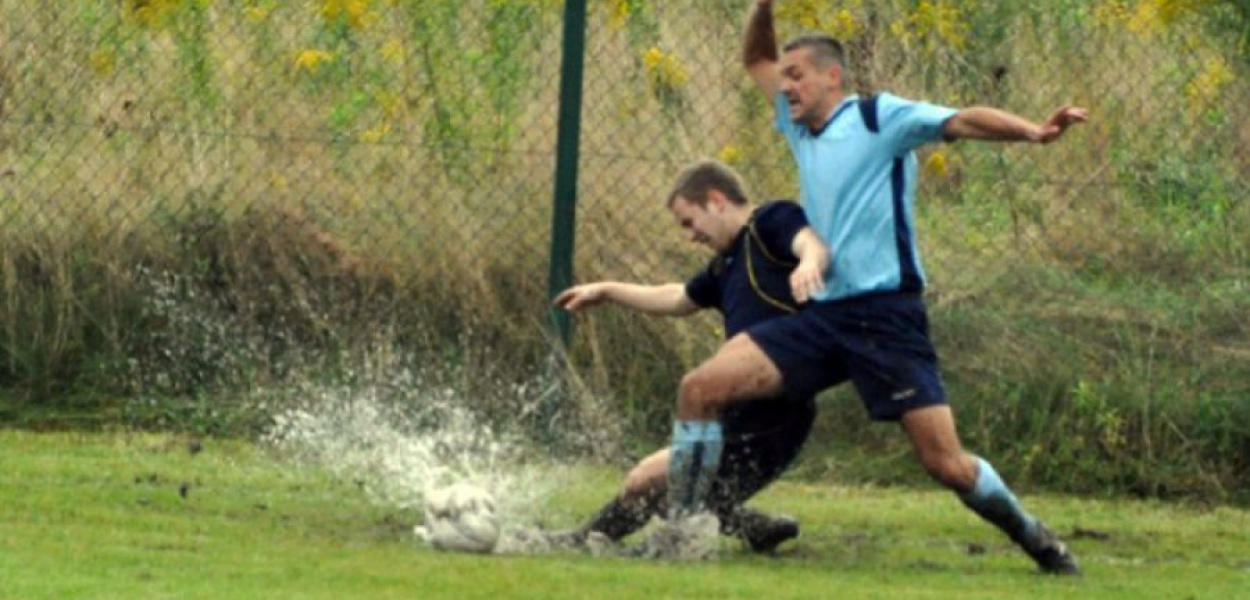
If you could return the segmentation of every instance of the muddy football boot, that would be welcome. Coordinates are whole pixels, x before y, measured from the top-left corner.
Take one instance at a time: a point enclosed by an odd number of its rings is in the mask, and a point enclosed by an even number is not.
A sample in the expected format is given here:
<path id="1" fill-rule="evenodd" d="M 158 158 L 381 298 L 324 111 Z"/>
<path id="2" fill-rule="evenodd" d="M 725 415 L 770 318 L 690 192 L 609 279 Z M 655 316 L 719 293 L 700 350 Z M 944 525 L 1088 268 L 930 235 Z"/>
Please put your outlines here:
<path id="1" fill-rule="evenodd" d="M 798 520 L 784 516 L 772 516 L 746 508 L 738 507 L 727 521 L 734 529 L 728 532 L 742 539 L 753 552 L 763 554 L 773 553 L 781 543 L 797 538 L 801 534 Z"/>
<path id="2" fill-rule="evenodd" d="M 1059 575 L 1081 575 L 1081 571 L 1074 557 L 1065 544 L 1055 533 L 1039 522 L 1037 526 L 1037 531 L 1032 540 L 1023 541 L 1019 544 L 1035 562 L 1044 573 Z"/>

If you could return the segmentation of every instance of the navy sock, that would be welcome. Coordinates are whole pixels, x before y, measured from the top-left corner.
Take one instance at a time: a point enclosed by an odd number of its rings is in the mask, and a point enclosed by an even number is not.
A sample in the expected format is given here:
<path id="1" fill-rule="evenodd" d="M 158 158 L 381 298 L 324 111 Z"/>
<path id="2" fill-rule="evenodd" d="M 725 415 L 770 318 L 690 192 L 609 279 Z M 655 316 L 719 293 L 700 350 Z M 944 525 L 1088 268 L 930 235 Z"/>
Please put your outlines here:
<path id="1" fill-rule="evenodd" d="M 612 540 L 617 541 L 637 531 L 646 525 L 654 510 L 653 503 L 641 498 L 638 502 L 626 503 L 622 497 L 618 496 L 600 509 L 600 511 L 578 532 L 586 534 L 596 531 L 602 533 Z"/>

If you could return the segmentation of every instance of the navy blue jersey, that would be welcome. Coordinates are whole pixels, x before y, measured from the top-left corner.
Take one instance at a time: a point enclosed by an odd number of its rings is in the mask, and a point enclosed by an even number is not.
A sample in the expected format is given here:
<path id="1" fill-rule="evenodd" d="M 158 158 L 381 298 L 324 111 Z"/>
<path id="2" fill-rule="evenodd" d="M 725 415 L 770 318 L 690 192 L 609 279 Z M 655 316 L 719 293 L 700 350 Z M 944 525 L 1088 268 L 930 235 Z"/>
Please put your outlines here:
<path id="1" fill-rule="evenodd" d="M 729 250 L 718 255 L 698 274 L 686 283 L 686 294 L 697 306 L 716 309 L 723 314 L 726 340 L 760 322 L 795 312 L 799 309 L 790 288 L 789 276 L 798 261 L 792 249 L 794 237 L 808 224 L 801 206 L 789 201 L 774 201 L 758 207 Z M 800 399 L 769 399 L 731 406 L 722 414 L 722 422 L 727 431 L 736 433 L 764 431 L 783 426 L 797 412 L 785 403 L 797 400 L 811 405 L 812 396 Z"/>
<path id="2" fill-rule="evenodd" d="M 718 309 L 724 317 L 725 337 L 729 338 L 766 319 L 796 312 L 797 306 L 789 286 L 789 276 L 798 261 L 792 250 L 793 238 L 808 224 L 800 205 L 786 201 L 776 201 L 762 205 L 755 210 L 748 225 L 740 232 L 729 250 L 718 255 L 698 274 L 686 283 L 685 293 L 698 307 Z"/>

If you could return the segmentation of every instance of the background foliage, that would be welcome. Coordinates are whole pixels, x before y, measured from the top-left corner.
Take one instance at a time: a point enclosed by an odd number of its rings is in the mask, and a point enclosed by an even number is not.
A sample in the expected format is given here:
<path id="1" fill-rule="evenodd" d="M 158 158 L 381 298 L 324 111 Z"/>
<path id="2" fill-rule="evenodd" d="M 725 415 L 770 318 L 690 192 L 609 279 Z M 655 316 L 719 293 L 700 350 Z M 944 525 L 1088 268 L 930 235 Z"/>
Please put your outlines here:
<path id="1" fill-rule="evenodd" d="M 550 380 L 552 348 L 544 323 L 563 3 L 552 0 L 140 0 L 40 3 L 0 0 L 0 415 L 11 422 L 126 419 L 131 424 L 244 432 L 265 417 L 254 398 L 300 380 L 350 380 L 396 369 L 422 369 L 436 384 L 459 386 L 497 419 L 550 430 L 550 419 L 606 432 L 624 422 L 625 446 L 654 444 L 664 432 L 675 381 L 719 341 L 714 315 L 682 321 L 643 319 L 608 308 L 578 320 L 570 354 L 572 386 Z M 1247 335 L 1247 192 L 1250 169 L 1250 14 L 1239 0 L 939 1 L 777 1 L 780 36 L 818 29 L 841 37 L 852 51 L 854 85 L 955 106 L 990 103 L 1038 120 L 1066 101 L 1090 107 L 1094 120 L 1054 147 L 957 144 L 926 149 L 919 219 L 939 351 L 967 445 L 996 458 L 1016 479 L 1061 489 L 1227 498 L 1250 487 L 1250 340 Z M 712 155 L 740 168 L 759 199 L 794 195 L 794 170 L 761 98 L 736 62 L 747 1 L 589 1 L 575 262 L 577 279 L 681 280 L 706 258 L 683 243 L 660 202 L 674 171 L 693 158 Z M 907 450 L 894 435 L 868 427 L 852 392 L 831 392 L 805 472 L 856 479 L 906 479 Z"/>

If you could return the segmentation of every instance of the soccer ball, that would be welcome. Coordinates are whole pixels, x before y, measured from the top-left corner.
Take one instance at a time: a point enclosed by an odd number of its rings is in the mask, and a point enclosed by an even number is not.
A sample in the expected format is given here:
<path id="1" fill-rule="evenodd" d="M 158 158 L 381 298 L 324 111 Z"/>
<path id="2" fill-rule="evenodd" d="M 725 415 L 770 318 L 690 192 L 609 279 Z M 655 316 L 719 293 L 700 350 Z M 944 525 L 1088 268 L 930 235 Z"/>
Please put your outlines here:
<path id="1" fill-rule="evenodd" d="M 467 483 L 458 483 L 428 493 L 425 501 L 423 526 L 417 528 L 417 534 L 437 550 L 462 552 L 489 553 L 495 549 L 500 536 L 500 527 L 494 499 L 490 493 L 483 489 Z"/>

